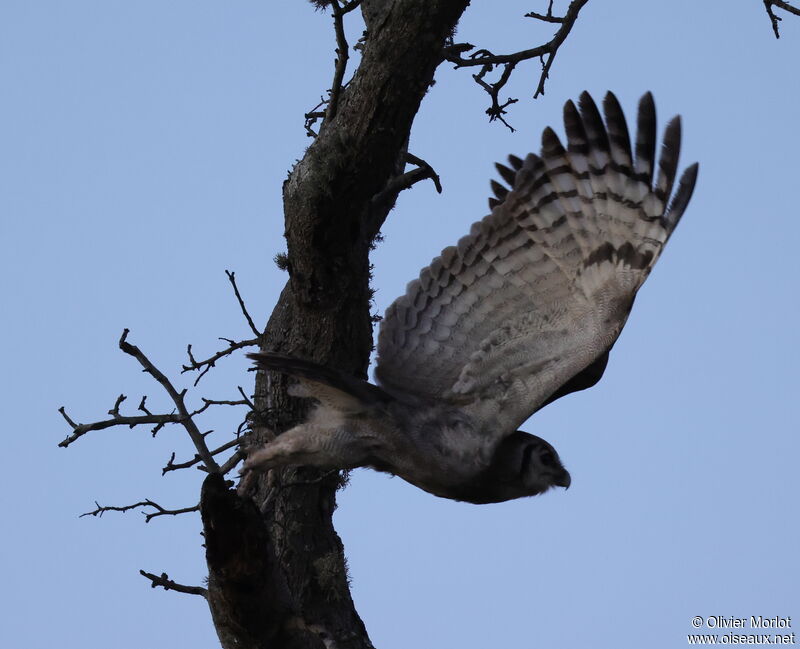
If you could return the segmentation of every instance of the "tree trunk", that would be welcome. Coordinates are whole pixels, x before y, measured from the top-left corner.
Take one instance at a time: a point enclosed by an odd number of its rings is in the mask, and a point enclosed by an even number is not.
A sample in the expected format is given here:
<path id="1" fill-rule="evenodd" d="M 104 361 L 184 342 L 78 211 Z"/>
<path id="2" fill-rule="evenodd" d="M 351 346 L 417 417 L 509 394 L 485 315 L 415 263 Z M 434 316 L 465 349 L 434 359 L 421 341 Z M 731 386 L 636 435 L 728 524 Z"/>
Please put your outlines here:
<path id="1" fill-rule="evenodd" d="M 294 354 L 365 377 L 372 346 L 369 255 L 373 240 L 397 196 L 373 200 L 402 167 L 411 125 L 441 59 L 445 44 L 469 0 L 388 0 L 377 21 L 372 19 L 359 70 L 340 96 L 336 112 L 323 123 L 319 134 L 283 186 L 289 279 L 270 318 L 264 338 L 264 349 Z M 342 544 L 331 523 L 340 477 L 301 467 L 261 476 L 253 493 L 240 498 L 219 476 L 209 475 L 203 487 L 201 501 L 209 574 L 209 604 L 223 648 L 366 648 L 372 645 L 350 597 Z M 303 419 L 305 402 L 287 397 L 285 376 L 272 374 L 257 376 L 252 443 L 257 444 Z"/>

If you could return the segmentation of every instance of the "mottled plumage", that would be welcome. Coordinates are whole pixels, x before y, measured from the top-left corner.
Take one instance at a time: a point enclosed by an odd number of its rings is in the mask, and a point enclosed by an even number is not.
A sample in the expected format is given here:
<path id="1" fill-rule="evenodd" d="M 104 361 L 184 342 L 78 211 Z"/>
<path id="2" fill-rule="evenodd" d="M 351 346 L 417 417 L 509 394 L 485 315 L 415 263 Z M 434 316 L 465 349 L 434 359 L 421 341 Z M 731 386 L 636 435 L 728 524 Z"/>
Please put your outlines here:
<path id="1" fill-rule="evenodd" d="M 285 372 L 300 379 L 295 394 L 315 398 L 321 403 L 307 421 L 249 456 L 245 468 L 263 470 L 288 463 L 343 468 L 368 466 L 395 474 L 436 495 L 478 503 L 499 501 L 540 493 L 555 485 L 568 486 L 570 478 L 553 447 L 543 440 L 516 429 L 538 409 L 565 394 L 592 386 L 602 377 L 610 351 L 628 317 L 636 292 L 646 279 L 689 202 L 697 174 L 697 163 L 685 170 L 673 195 L 682 131 L 678 116 L 667 124 L 657 169 L 655 108 L 649 92 L 640 100 L 636 138 L 632 148 L 624 116 L 616 98 L 610 92 L 603 102 L 605 122 L 590 95 L 582 93 L 577 107 L 570 101 L 564 107 L 567 147 L 549 127 L 543 132 L 541 154 L 509 158 L 509 166 L 496 165 L 507 186 L 492 180 L 491 214 L 476 223 L 457 245 L 445 249 L 388 309 L 381 325 L 375 374 L 379 387 L 299 359 L 266 353 L 251 355 L 261 368 Z"/>

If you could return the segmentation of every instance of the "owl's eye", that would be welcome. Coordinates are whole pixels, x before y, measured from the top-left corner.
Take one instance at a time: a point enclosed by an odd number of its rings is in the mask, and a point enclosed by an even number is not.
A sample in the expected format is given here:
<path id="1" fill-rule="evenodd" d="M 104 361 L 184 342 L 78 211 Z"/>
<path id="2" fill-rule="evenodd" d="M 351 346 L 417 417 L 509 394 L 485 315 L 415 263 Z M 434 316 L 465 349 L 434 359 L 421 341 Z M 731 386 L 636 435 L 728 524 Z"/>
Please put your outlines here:
<path id="1" fill-rule="evenodd" d="M 555 456 L 553 452 L 549 450 L 545 450 L 540 454 L 539 458 L 541 463 L 545 466 L 551 467 L 556 465 L 556 460 Z"/>

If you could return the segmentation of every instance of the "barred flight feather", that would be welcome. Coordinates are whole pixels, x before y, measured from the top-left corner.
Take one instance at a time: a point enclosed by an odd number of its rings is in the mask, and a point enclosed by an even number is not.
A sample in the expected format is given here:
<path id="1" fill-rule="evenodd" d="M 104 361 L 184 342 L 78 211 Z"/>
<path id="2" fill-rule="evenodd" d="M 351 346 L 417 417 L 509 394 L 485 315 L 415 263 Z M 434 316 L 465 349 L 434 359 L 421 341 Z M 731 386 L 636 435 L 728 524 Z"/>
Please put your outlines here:
<path id="1" fill-rule="evenodd" d="M 607 354 L 622 329 L 636 293 L 648 275 L 689 202 L 697 175 L 696 163 L 685 170 L 672 197 L 680 152 L 681 124 L 677 116 L 667 125 L 656 170 L 656 115 L 651 93 L 640 99 L 634 149 L 620 104 L 611 92 L 603 100 L 604 119 L 589 93 L 583 92 L 576 105 L 569 100 L 564 107 L 566 147 L 550 128 L 543 130 L 541 155 L 509 156 L 508 165 L 495 165 L 504 184 L 491 180 L 490 214 L 478 221 L 456 246 L 446 248 L 387 310 L 380 329 L 376 378 L 394 396 L 450 401 L 475 419 L 512 431 L 553 396 L 592 385 L 603 372 Z"/>

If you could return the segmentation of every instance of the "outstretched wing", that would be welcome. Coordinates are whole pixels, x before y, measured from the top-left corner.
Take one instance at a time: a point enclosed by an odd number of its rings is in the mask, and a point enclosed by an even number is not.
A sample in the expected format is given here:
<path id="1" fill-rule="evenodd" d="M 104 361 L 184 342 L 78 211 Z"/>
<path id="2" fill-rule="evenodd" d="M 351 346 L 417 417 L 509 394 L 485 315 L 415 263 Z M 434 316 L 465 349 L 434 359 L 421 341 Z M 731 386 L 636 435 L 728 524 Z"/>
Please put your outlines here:
<path id="1" fill-rule="evenodd" d="M 454 403 L 502 435 L 514 430 L 545 402 L 594 384 L 603 372 L 608 352 L 624 325 L 636 293 L 648 275 L 689 202 L 697 175 L 697 163 L 686 169 L 671 200 L 682 134 L 679 116 L 667 125 L 657 171 L 655 167 L 656 129 L 654 101 L 649 93 L 640 100 L 635 144 L 632 150 L 625 119 L 616 97 L 610 93 L 604 99 L 605 124 L 592 98 L 584 91 L 579 100 L 579 109 L 570 101 L 563 108 L 568 143 L 566 151 L 551 128 L 543 131 L 541 156 L 509 157 L 511 168 L 496 165 L 511 190 L 493 181 L 496 199 L 490 199 L 491 214 L 473 225 L 469 234 L 440 254 L 387 310 L 380 329 L 376 378 L 387 391 Z"/>

